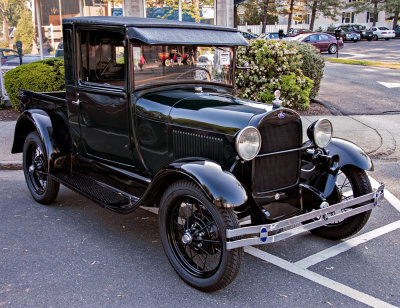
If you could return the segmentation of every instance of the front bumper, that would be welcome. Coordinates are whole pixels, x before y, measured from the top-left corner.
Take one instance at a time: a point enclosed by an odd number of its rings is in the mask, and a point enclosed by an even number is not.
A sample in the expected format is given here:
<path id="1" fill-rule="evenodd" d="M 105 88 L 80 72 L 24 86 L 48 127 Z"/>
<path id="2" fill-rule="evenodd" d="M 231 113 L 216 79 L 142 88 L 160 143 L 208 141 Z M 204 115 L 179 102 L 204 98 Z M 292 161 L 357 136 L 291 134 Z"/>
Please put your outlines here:
<path id="1" fill-rule="evenodd" d="M 376 191 L 370 193 L 356 198 L 329 206 L 327 202 L 321 203 L 321 209 L 273 223 L 264 225 L 252 226 L 229 230 L 226 231 L 226 237 L 228 240 L 226 246 L 228 250 L 251 245 L 258 245 L 272 243 L 289 238 L 295 235 L 332 223 L 334 223 L 369 210 L 377 206 L 379 201 L 384 197 L 384 184 L 381 184 Z M 228 241 L 239 236 L 246 236 L 246 238 Z M 304 224 L 299 226 L 302 222 Z M 358 206 L 354 208 L 351 207 Z"/>

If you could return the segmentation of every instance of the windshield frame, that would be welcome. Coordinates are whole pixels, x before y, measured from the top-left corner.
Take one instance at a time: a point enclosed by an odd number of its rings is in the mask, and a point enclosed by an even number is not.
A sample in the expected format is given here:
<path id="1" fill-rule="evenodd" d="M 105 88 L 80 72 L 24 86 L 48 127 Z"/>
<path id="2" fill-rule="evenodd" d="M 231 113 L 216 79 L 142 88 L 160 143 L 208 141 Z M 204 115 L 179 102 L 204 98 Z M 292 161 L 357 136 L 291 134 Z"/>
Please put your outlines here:
<path id="1" fill-rule="evenodd" d="M 196 85 L 212 86 L 225 87 L 232 89 L 234 88 L 235 84 L 236 52 L 237 46 L 222 46 L 200 45 L 152 45 L 144 44 L 140 42 L 129 40 L 129 57 L 130 61 L 129 68 L 130 87 L 131 91 L 143 90 L 151 88 L 175 85 L 187 85 L 191 84 Z M 188 47 L 193 48 L 216 48 L 220 49 L 224 48 L 229 49 L 231 54 L 230 65 L 227 69 L 228 73 L 224 75 L 229 82 L 230 83 L 226 83 L 209 80 L 211 81 L 204 80 L 186 79 L 182 80 L 176 79 L 172 79 L 165 81 L 157 81 L 157 77 L 153 78 L 156 81 L 140 85 L 137 84 L 137 76 L 135 76 L 135 72 L 139 69 L 136 64 L 137 64 L 137 59 L 134 54 L 134 48 L 144 46 L 148 48 L 155 47 L 167 47 L 184 48 Z M 193 66 L 194 69 L 199 66 Z"/>

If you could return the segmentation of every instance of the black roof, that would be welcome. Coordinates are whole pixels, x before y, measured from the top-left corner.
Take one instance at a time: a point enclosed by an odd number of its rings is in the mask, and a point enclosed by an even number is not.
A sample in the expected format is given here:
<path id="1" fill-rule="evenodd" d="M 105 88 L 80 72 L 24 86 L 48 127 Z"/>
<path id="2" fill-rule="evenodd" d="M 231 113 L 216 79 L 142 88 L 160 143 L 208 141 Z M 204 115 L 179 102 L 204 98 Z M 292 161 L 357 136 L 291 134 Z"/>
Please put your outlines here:
<path id="1" fill-rule="evenodd" d="M 237 30 L 238 29 L 192 22 L 183 22 L 172 20 L 150 18 L 97 16 L 95 17 L 83 17 L 67 18 L 63 19 L 63 25 L 74 24 L 85 26 L 85 25 L 114 26 L 118 26 L 126 28 L 126 34 L 128 38 L 142 42 L 151 45 L 163 44 L 174 45 L 197 45 L 230 46 L 247 45 L 247 42 Z"/>
<path id="2" fill-rule="evenodd" d="M 70 24 L 93 25 L 97 24 L 102 25 L 109 25 L 130 27 L 169 28 L 182 28 L 205 29 L 227 31 L 237 32 L 237 29 L 233 28 L 192 22 L 185 22 L 173 20 L 160 19 L 154 18 L 146 18 L 118 16 L 95 16 L 91 17 L 81 17 L 63 18 L 63 24 Z"/>

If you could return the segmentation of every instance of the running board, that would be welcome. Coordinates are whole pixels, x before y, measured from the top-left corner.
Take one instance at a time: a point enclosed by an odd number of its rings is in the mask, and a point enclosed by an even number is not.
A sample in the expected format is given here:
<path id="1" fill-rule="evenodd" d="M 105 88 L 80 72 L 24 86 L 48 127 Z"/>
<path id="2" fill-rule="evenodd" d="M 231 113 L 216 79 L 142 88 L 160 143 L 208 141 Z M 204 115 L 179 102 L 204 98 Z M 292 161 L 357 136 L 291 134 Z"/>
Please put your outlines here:
<path id="1" fill-rule="evenodd" d="M 229 241 L 225 244 L 228 250 L 251 245 L 259 245 L 277 242 L 291 237 L 298 234 L 332 223 L 338 222 L 342 220 L 369 210 L 377 206 L 379 201 L 384 198 L 384 184 L 381 184 L 376 191 L 370 193 L 350 200 L 335 204 L 330 206 L 327 202 L 323 202 L 320 207 L 321 209 L 310 212 L 274 223 L 263 225 L 244 227 L 230 230 L 226 230 L 226 238 L 231 239 L 240 236 L 250 236 L 243 239 Z M 301 223 L 306 223 L 303 225 L 297 226 Z M 347 211 L 342 212 L 343 208 Z M 355 208 L 348 208 L 358 206 Z"/>
<path id="2" fill-rule="evenodd" d="M 75 191 L 80 193 L 104 207 L 113 211 L 120 212 L 122 213 L 127 211 L 132 208 L 139 199 L 135 196 L 133 196 L 112 187 L 104 183 L 97 181 L 92 178 L 76 173 L 72 174 L 58 173 L 50 175 L 57 181 Z"/>

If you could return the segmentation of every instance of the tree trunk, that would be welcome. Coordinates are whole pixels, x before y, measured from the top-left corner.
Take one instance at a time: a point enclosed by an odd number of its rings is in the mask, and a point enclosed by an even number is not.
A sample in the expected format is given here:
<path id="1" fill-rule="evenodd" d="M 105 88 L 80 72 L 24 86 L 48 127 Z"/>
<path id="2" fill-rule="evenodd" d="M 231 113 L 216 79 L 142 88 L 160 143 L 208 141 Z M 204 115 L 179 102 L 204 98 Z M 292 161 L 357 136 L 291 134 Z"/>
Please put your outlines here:
<path id="1" fill-rule="evenodd" d="M 263 2 L 264 8 L 264 14 L 262 26 L 262 30 L 261 33 L 265 33 L 267 21 L 268 16 L 268 12 L 269 0 L 264 0 L 264 4 Z"/>
<path id="2" fill-rule="evenodd" d="M 376 26 L 376 21 L 378 17 L 378 1 L 376 0 L 374 2 L 374 13 L 373 11 L 374 17 L 373 22 L 373 26 Z"/>
<path id="3" fill-rule="evenodd" d="M 311 14 L 310 23 L 309 29 L 312 31 L 313 31 L 315 19 L 316 18 L 316 14 L 317 8 L 318 0 L 314 0 L 313 2 Z"/>
<path id="4" fill-rule="evenodd" d="M 395 30 L 397 24 L 399 19 L 400 9 L 400 4 L 394 11 L 393 27 L 393 30 Z"/>
<path id="5" fill-rule="evenodd" d="M 292 19 L 293 12 L 294 0 L 290 0 L 290 7 L 289 11 L 288 22 L 287 32 L 288 34 L 291 27 Z"/>
<path id="6" fill-rule="evenodd" d="M 7 17 L 3 16 L 3 41 L 8 44 L 9 44 L 9 19 Z"/>

